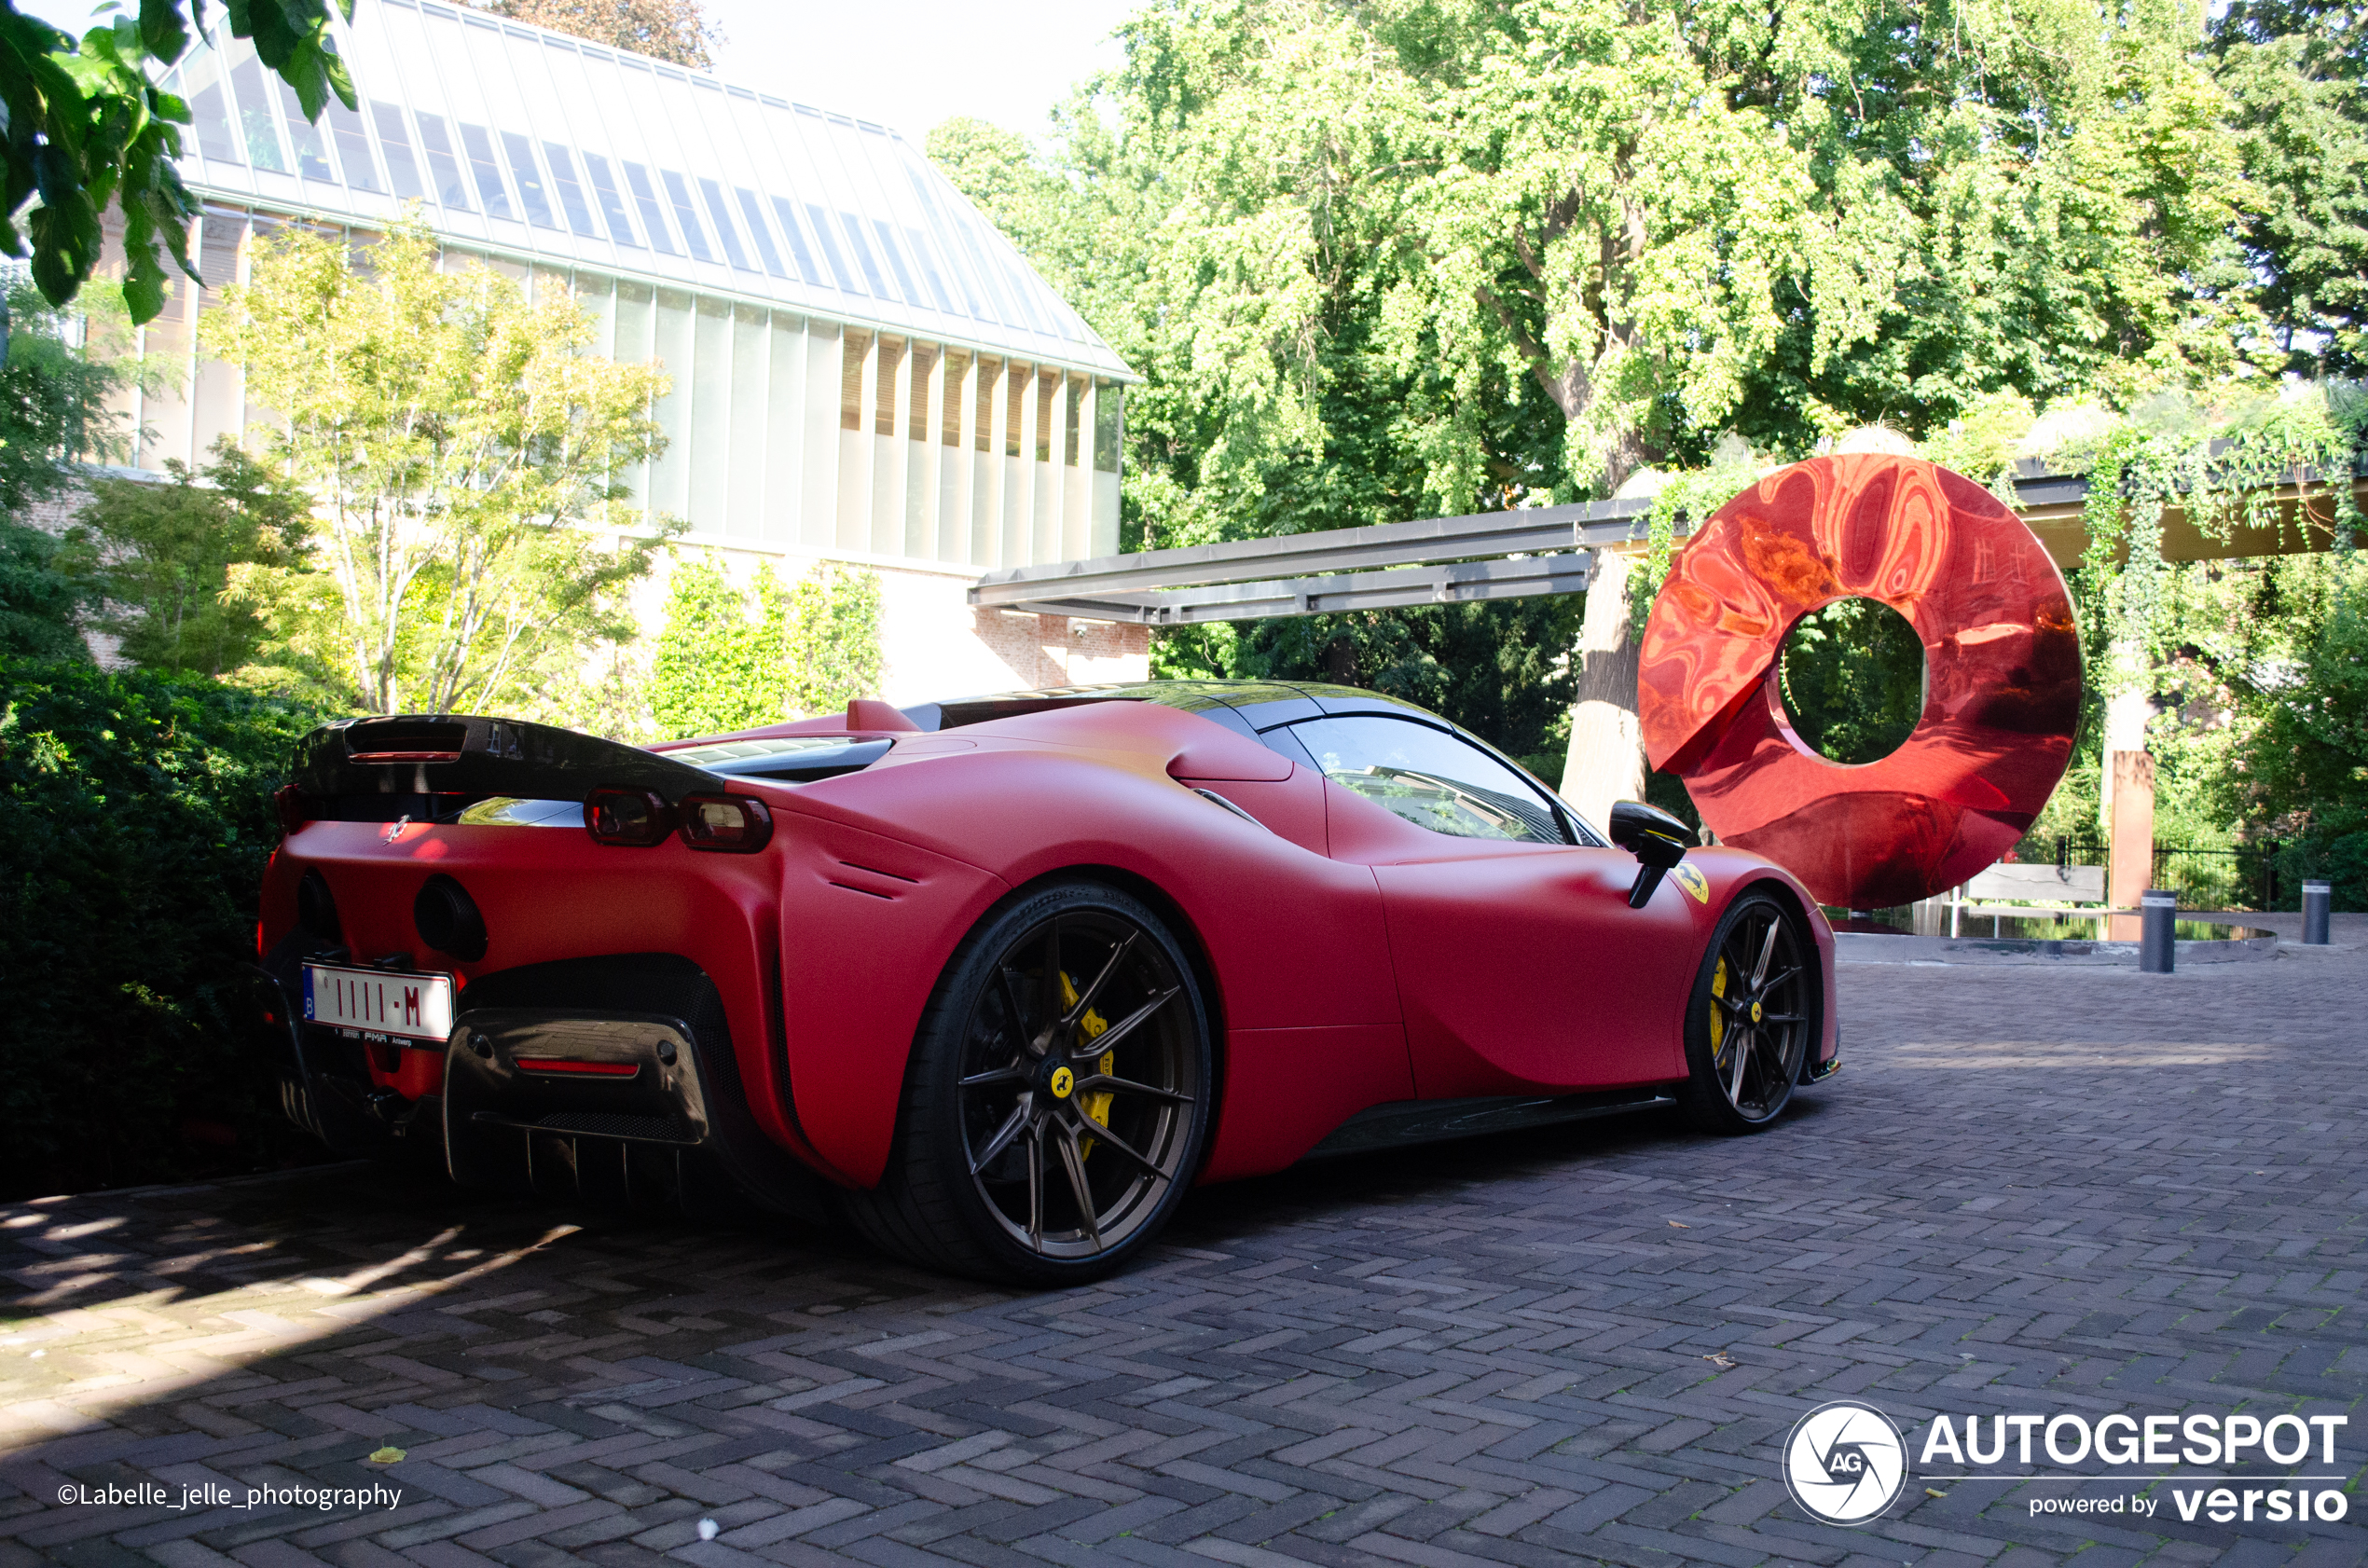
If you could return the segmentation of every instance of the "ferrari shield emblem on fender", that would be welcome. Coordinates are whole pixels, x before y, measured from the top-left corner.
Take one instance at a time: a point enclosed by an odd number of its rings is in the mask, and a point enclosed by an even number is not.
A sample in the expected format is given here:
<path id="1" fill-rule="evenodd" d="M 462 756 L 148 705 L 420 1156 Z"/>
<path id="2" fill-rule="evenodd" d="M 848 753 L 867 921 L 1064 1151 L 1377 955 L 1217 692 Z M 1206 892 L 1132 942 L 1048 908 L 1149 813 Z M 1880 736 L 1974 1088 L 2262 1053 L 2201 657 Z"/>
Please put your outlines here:
<path id="1" fill-rule="evenodd" d="M 1698 901 L 1706 904 L 1709 897 L 1708 879 L 1699 868 L 1682 861 L 1669 872 L 1668 876 L 1687 894 Z"/>

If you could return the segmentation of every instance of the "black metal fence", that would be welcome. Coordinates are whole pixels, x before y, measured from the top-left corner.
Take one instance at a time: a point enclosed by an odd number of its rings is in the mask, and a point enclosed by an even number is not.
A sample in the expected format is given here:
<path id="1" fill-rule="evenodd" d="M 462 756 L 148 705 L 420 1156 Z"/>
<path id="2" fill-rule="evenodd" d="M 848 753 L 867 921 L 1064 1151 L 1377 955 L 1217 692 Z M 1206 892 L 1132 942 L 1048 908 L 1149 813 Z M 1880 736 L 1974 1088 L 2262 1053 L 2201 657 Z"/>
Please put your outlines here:
<path id="1" fill-rule="evenodd" d="M 2159 846 L 2155 848 L 2152 886 L 2178 892 L 2184 908 L 2266 911 L 2278 908 L 2280 887 L 2277 862 L 2279 846 L 2274 841 L 2229 849 L 2182 848 Z"/>
<path id="2" fill-rule="evenodd" d="M 2283 846 L 2277 840 L 2229 848 L 2197 848 L 2155 845 L 2149 886 L 2177 892 L 2183 909 L 2277 910 L 2281 892 L 2292 892 L 2280 877 L 2278 863 Z M 2058 866 L 2107 864 L 2107 846 L 2100 843 L 2058 836 L 2054 845 Z"/>

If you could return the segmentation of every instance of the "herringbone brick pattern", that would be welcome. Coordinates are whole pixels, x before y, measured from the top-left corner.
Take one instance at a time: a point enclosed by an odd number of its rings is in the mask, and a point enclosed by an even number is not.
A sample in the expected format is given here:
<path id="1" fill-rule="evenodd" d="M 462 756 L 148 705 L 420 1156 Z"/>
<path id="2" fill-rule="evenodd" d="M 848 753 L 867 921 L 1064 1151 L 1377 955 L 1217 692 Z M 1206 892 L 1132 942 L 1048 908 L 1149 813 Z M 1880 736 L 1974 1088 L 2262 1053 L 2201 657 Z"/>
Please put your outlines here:
<path id="1" fill-rule="evenodd" d="M 1202 1193 L 1146 1264 L 1090 1290 L 1028 1295 L 928 1278 L 827 1235 L 653 1222 L 465 1195 L 359 1165 L 247 1184 L 43 1202 L 0 1211 L 8 1304 L 0 1343 L 0 1563 L 511 1563 L 1232 1564 L 1916 1563 L 2338 1562 L 2368 1556 L 2368 1520 L 2288 1524 L 2031 1518 L 2037 1483 L 1916 1483 L 1884 1521 L 1848 1532 L 1807 1520 L 1777 1480 L 1778 1440 L 1811 1404 L 1855 1394 L 1918 1431 L 1934 1411 L 2349 1411 L 2338 1469 L 2360 1470 L 2368 1189 L 2368 956 L 2358 946 L 2162 978 L 2098 970 L 1846 968 L 1846 1071 L 1771 1135 L 1721 1141 L 1648 1119 L 1343 1162 Z M 392 1508 L 60 1505 L 60 1487 L 400 1487 Z"/>

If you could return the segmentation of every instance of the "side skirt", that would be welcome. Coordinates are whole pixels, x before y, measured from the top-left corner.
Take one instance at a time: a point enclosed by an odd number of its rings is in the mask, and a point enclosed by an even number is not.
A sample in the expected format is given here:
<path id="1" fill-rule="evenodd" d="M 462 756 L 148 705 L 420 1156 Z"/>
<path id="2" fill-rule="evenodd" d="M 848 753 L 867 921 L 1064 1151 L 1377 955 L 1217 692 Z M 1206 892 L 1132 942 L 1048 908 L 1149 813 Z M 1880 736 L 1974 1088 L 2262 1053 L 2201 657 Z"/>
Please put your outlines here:
<path id="1" fill-rule="evenodd" d="M 1589 1120 L 1598 1117 L 1675 1107 L 1677 1100 L 1665 1087 L 1645 1087 L 1551 1096 L 1490 1096 L 1434 1101 L 1401 1101 L 1373 1107 L 1355 1115 L 1322 1140 L 1303 1158 L 1313 1160 Z"/>

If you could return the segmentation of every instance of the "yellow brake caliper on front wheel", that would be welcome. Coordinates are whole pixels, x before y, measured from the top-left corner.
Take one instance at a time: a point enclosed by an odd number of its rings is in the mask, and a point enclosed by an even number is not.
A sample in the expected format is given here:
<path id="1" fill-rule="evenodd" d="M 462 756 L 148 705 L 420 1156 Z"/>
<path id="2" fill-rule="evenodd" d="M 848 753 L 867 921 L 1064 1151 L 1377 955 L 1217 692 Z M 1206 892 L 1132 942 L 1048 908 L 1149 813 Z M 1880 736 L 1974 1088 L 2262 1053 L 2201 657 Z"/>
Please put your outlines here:
<path id="1" fill-rule="evenodd" d="M 1717 961 L 1711 988 L 1714 999 L 1709 1010 L 1709 1029 L 1713 1051 L 1714 1065 L 1717 1063 L 1726 1029 L 1723 1008 L 1719 1004 L 1719 999 L 1724 997 L 1727 989 L 1728 967 L 1722 956 Z"/>
<path id="2" fill-rule="evenodd" d="M 1114 1094 L 1105 1092 L 1078 1096 L 1078 1107 L 1087 1119 L 1106 1127 Z M 1098 1038 L 1109 1025 L 1095 1011 L 1089 1009 L 1080 1021 L 1080 1029 L 1087 1040 Z M 1073 1007 L 1078 999 L 1078 993 L 1069 976 L 1064 971 L 1060 975 L 1064 1007 Z M 1114 1052 L 1105 1052 L 1095 1067 L 1099 1075 L 1107 1077 L 1113 1071 Z M 1088 1137 L 1081 1147 L 1081 1159 L 1092 1152 L 1095 1141 Z"/>

